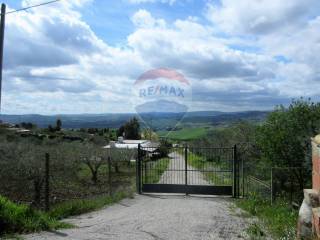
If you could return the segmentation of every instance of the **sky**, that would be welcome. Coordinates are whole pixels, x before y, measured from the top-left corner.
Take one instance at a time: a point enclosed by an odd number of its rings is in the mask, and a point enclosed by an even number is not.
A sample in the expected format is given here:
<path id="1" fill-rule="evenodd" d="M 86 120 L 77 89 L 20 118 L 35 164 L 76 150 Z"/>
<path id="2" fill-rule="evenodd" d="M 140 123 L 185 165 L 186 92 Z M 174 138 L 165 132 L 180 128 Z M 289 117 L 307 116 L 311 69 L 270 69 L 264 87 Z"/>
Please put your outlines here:
<path id="1" fill-rule="evenodd" d="M 134 102 L 132 98 L 132 89 L 137 78 L 146 71 L 159 68 L 173 69 L 182 74 L 192 84 L 192 100 L 189 111 L 224 111 L 269 110 L 280 104 L 288 105 L 292 99 L 302 97 L 311 98 L 315 101 L 319 101 L 320 77 L 320 0 L 293 0 L 287 1 L 269 0 L 78 0 L 62 0 L 56 3 L 6 15 L 4 59 L 2 114 L 17 114 L 36 113 L 40 114 L 111 113 L 134 112 Z M 47 0 L 5 0 L 7 11 L 45 2 Z"/>

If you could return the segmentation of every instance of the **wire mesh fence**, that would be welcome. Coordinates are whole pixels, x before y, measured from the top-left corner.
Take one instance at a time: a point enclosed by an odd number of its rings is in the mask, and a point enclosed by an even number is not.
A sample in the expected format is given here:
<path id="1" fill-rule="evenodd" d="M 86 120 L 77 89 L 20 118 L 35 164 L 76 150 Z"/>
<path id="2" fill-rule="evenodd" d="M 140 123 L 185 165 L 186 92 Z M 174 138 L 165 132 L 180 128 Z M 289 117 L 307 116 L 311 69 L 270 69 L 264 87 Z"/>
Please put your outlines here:
<path id="1" fill-rule="evenodd" d="M 251 194 L 254 194 L 271 202 L 281 199 L 284 200 L 294 205 L 299 205 L 303 198 L 303 188 L 309 188 L 311 184 L 311 172 L 310 168 L 304 167 L 295 167 L 291 166 L 277 167 L 272 167 L 272 163 L 260 160 L 261 156 L 261 153 L 255 145 L 248 143 L 238 144 L 237 152 L 239 160 L 239 173 L 240 195 L 245 197 Z"/>
<path id="2" fill-rule="evenodd" d="M 284 200 L 291 204 L 295 205 L 299 205 L 303 198 L 303 189 L 310 187 L 311 183 L 308 179 L 309 170 L 307 168 L 297 167 L 273 167 L 256 170 L 255 168 L 254 175 L 252 170 L 247 172 L 252 173 L 245 176 L 244 195 L 247 196 L 251 194 L 255 194 L 264 199 L 268 200 L 272 203 L 278 199 Z"/>
<path id="3" fill-rule="evenodd" d="M 76 143 L 63 143 L 47 142 L 46 144 L 32 143 L 29 141 L 9 141 L 2 139 L 0 141 L 0 194 L 15 202 L 27 204 L 35 208 L 48 210 L 50 206 L 70 200 L 94 198 L 94 197 L 113 194 L 119 191 L 131 191 L 135 181 L 135 153 L 131 150 L 107 150 L 97 146 L 88 146 L 84 144 Z"/>

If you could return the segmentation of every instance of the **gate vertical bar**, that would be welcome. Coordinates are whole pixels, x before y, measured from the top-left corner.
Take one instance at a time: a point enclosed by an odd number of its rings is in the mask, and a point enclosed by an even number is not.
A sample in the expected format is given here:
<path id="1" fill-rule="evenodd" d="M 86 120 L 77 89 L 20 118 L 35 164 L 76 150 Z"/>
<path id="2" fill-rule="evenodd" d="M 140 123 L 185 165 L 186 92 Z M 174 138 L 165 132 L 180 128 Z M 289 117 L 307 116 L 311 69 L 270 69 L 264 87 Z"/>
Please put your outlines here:
<path id="1" fill-rule="evenodd" d="M 138 155 L 136 163 L 136 186 L 138 194 L 141 194 L 142 193 L 141 188 L 141 146 L 142 145 L 138 144 Z"/>
<path id="2" fill-rule="evenodd" d="M 245 185 L 244 187 L 245 183 L 245 174 L 244 165 L 245 161 L 243 156 L 241 159 L 242 169 L 242 196 L 244 199 L 245 195 Z"/>
<path id="3" fill-rule="evenodd" d="M 238 194 L 237 191 L 238 189 L 237 184 L 238 186 L 237 181 L 237 174 L 238 176 L 237 171 L 237 147 L 238 146 L 234 145 L 233 150 L 233 197 L 236 198 L 237 198 Z"/>
<path id="4" fill-rule="evenodd" d="M 108 163 L 108 178 L 109 192 L 109 196 L 112 196 L 112 174 L 111 176 L 112 172 L 111 159 L 110 154 L 107 159 Z"/>
<path id="5" fill-rule="evenodd" d="M 46 153 L 45 156 L 45 211 L 49 211 L 50 209 L 50 157 L 49 153 Z"/>
<path id="6" fill-rule="evenodd" d="M 187 166 L 188 156 L 187 158 L 188 151 L 188 147 L 186 144 L 185 149 L 185 155 L 184 153 L 185 157 L 185 192 L 187 196 L 188 194 L 187 188 L 188 182 L 188 171 Z"/>

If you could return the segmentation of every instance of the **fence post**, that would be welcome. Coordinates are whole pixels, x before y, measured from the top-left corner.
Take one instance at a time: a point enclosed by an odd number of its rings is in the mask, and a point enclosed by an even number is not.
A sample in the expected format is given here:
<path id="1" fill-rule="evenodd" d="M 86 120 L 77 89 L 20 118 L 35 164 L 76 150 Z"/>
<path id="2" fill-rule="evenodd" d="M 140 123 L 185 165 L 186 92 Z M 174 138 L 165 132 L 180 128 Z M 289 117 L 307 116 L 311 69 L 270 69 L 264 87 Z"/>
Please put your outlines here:
<path id="1" fill-rule="evenodd" d="M 236 198 L 237 198 L 238 195 L 237 190 L 238 185 L 237 182 L 237 147 L 238 146 L 234 145 L 233 150 L 233 197 Z"/>
<path id="2" fill-rule="evenodd" d="M 112 196 L 112 169 L 111 162 L 111 158 L 112 157 L 108 156 L 108 179 L 109 191 L 109 195 Z"/>
<path id="3" fill-rule="evenodd" d="M 45 156 L 45 211 L 49 211 L 50 207 L 50 157 L 49 153 L 46 153 Z"/>
<path id="4" fill-rule="evenodd" d="M 185 162 L 185 192 L 187 196 L 188 194 L 187 188 L 188 182 L 188 174 L 187 176 L 188 172 L 187 165 L 188 158 L 187 154 L 188 156 L 188 147 L 186 144 L 184 151 L 185 149 L 184 153 L 185 157 L 184 155 L 185 160 L 184 158 Z"/>
<path id="5" fill-rule="evenodd" d="M 271 180 L 270 184 L 272 185 L 270 185 L 271 191 L 271 206 L 273 203 L 273 196 L 274 198 L 273 193 L 274 189 L 272 188 L 274 188 L 273 183 L 273 169 L 271 166 Z"/>
<path id="6" fill-rule="evenodd" d="M 142 145 L 138 144 L 138 155 L 136 163 L 136 187 L 138 194 L 139 194 L 143 193 L 141 191 L 141 146 Z"/>
<path id="7" fill-rule="evenodd" d="M 242 154 L 241 165 L 242 163 L 242 196 L 244 199 L 245 195 L 245 185 L 244 187 L 245 183 L 245 179 L 244 166 L 244 158 Z"/>

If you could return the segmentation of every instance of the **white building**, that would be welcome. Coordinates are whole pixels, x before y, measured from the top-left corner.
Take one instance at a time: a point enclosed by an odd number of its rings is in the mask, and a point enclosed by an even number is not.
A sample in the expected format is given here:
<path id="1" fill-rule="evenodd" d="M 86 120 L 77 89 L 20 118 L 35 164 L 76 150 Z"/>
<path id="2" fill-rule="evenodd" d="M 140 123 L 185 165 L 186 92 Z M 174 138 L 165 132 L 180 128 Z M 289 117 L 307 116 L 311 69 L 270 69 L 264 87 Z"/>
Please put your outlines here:
<path id="1" fill-rule="evenodd" d="M 111 143 L 107 145 L 103 148 L 107 149 L 111 148 L 126 149 L 138 149 L 138 148 L 139 143 L 141 147 L 144 151 L 149 152 L 153 152 L 157 150 L 160 144 L 157 142 L 153 142 L 149 140 L 126 140 L 122 138 L 124 137 L 118 137 L 118 141 L 117 142 L 113 141 L 109 142 Z"/>

